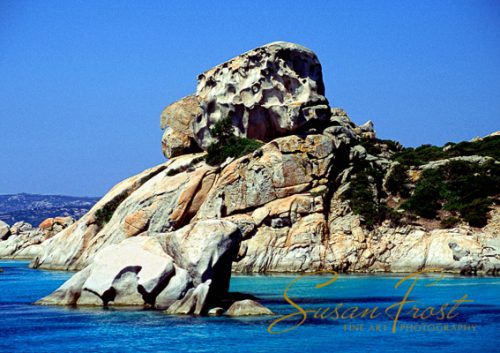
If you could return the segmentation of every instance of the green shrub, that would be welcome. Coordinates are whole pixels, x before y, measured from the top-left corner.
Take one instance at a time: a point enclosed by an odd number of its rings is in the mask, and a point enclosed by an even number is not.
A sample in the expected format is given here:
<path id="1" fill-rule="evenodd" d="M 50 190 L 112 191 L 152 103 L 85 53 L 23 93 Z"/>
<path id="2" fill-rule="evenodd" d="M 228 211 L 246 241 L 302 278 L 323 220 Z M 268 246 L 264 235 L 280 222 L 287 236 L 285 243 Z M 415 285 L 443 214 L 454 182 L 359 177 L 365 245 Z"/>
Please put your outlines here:
<path id="1" fill-rule="evenodd" d="M 423 145 L 416 148 L 406 148 L 402 151 L 395 154 L 393 159 L 403 164 L 417 166 L 433 161 L 443 159 L 455 157 L 475 155 L 492 157 L 498 161 L 500 158 L 500 136 L 490 136 L 477 141 L 470 142 L 466 141 L 455 144 L 451 143 L 447 143 L 444 147 L 439 147 L 431 145 Z"/>
<path id="2" fill-rule="evenodd" d="M 416 185 L 411 197 L 403 204 L 403 208 L 425 218 L 435 218 L 438 210 L 443 209 L 459 213 L 462 219 L 472 226 L 481 227 L 487 224 L 487 213 L 496 196 L 500 193 L 500 176 L 498 164 L 488 163 L 482 166 L 475 163 L 470 163 L 459 161 L 453 161 L 437 169 L 426 170 Z"/>
<path id="3" fill-rule="evenodd" d="M 396 164 L 393 168 L 390 174 L 387 179 L 386 183 L 386 187 L 389 192 L 393 194 L 398 194 L 405 198 L 409 196 L 409 191 L 407 186 L 410 182 L 407 172 L 407 168 L 401 164 Z"/>
<path id="4" fill-rule="evenodd" d="M 379 224 L 385 219 L 388 212 L 387 206 L 379 200 L 377 196 L 381 191 L 381 184 L 382 176 L 381 172 L 367 164 L 359 164 L 360 169 L 354 173 L 350 182 L 350 187 L 342 196 L 344 200 L 348 201 L 353 212 L 354 213 L 362 216 L 364 224 L 369 227 Z"/>
<path id="5" fill-rule="evenodd" d="M 375 139 L 371 139 L 365 138 L 360 141 L 361 145 L 366 149 L 367 153 L 373 155 L 379 155 L 382 151 L 381 145 L 387 145 L 388 150 L 394 152 L 401 151 L 402 147 L 399 142 L 391 140 Z"/>
<path id="6" fill-rule="evenodd" d="M 451 217 L 447 217 L 441 220 L 440 224 L 442 228 L 452 228 L 460 222 L 460 220 L 459 218 L 454 216 L 449 216 Z"/>
<path id="7" fill-rule="evenodd" d="M 446 152 L 449 157 L 463 156 L 476 155 L 493 157 L 494 159 L 499 160 L 500 158 L 500 136 L 490 136 L 476 141 L 470 142 L 466 141 L 455 144 L 450 147 Z"/>
<path id="8" fill-rule="evenodd" d="M 394 155 L 394 160 L 406 165 L 411 166 L 418 166 L 427 163 L 427 162 L 441 159 L 446 158 L 446 154 L 442 148 L 436 146 L 428 145 L 423 145 L 416 148 L 409 147 L 404 149 L 403 151 L 399 152 Z"/>
<path id="9" fill-rule="evenodd" d="M 120 202 L 120 200 L 114 200 L 106 204 L 101 208 L 97 210 L 95 214 L 96 224 L 97 224 L 101 227 L 102 227 L 110 221 L 114 213 Z"/>
<path id="10" fill-rule="evenodd" d="M 410 211 L 421 217 L 432 219 L 436 217 L 437 212 L 441 207 L 441 203 L 440 201 L 443 188 L 443 184 L 441 174 L 436 170 L 428 170 L 423 173 L 421 178 L 417 183 L 411 197 L 403 203 L 402 207 L 406 210 Z"/>
<path id="11" fill-rule="evenodd" d="M 211 134 L 217 141 L 209 145 L 207 151 L 206 162 L 210 165 L 219 165 L 225 161 L 229 157 L 238 158 L 254 151 L 262 146 L 262 143 L 251 139 L 239 137 L 234 135 L 234 129 L 231 118 L 227 117 L 217 122 L 211 130 L 210 129 Z"/>
<path id="12" fill-rule="evenodd" d="M 489 198 L 478 198 L 469 203 L 465 204 L 461 209 L 460 212 L 465 221 L 469 223 L 469 225 L 476 227 L 484 227 L 487 223 L 488 217 L 487 213 L 490 209 L 492 202 Z"/>

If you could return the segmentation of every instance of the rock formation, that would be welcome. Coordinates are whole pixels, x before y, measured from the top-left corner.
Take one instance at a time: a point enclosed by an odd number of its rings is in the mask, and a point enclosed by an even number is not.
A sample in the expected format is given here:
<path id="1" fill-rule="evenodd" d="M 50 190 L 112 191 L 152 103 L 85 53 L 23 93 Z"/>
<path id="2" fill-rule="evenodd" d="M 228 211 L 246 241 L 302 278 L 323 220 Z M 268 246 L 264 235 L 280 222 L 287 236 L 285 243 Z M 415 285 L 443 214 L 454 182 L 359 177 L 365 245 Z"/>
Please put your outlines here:
<path id="1" fill-rule="evenodd" d="M 443 270 L 448 272 L 497 274 L 500 268 L 499 217 L 498 207 L 492 209 L 488 225 L 480 229 L 462 223 L 449 230 L 417 223 L 395 224 L 388 220 L 369 227 L 363 216 L 355 212 L 347 197 L 359 165 L 368 166 L 384 177 L 384 182 L 377 182 L 374 176 L 368 176 L 369 192 L 377 199 L 397 200 L 384 186 L 396 165 L 391 159 L 395 147 L 377 141 L 372 121 L 360 126 L 355 125 L 341 108 L 330 108 L 324 94 L 321 66 L 314 52 L 294 44 L 277 42 L 252 50 L 200 75 L 196 93 L 168 106 L 161 115 L 162 147 L 168 161 L 125 180 L 114 187 L 82 218 L 56 234 L 55 220 L 44 222 L 32 265 L 36 268 L 71 270 L 80 271 L 51 295 L 41 300 L 41 304 L 86 305 L 136 305 L 157 307 L 178 314 L 202 314 L 215 309 L 228 290 L 230 272 L 298 272 L 328 269 L 365 272 L 407 272 L 425 269 Z M 252 153 L 215 167 L 205 164 L 204 151 L 213 140 L 209 130 L 219 119 L 231 117 L 235 134 L 263 141 L 264 145 Z M 1 254 L 19 254 L 18 250 L 5 245 L 16 233 L 19 225 L 3 233 L 8 239 L 0 243 Z M 427 166 L 410 170 L 417 180 Z"/>
<path id="2" fill-rule="evenodd" d="M 37 228 L 33 228 L 31 224 L 21 221 L 14 224 L 9 228 L 5 223 L 3 227 L 5 235 L 4 240 L 0 242 L 0 257 L 10 259 L 32 259 L 40 253 L 41 249 L 40 245 L 45 239 L 43 232 Z"/>
<path id="3" fill-rule="evenodd" d="M 233 316 L 246 316 L 267 315 L 274 315 L 274 313 L 270 310 L 259 303 L 249 299 L 245 299 L 247 300 L 238 301 L 232 304 L 226 312 L 226 315 Z"/>
<path id="4" fill-rule="evenodd" d="M 36 228 L 26 222 L 21 221 L 14 224 L 9 228 L 7 224 L 0 221 L 0 236 L 0 240 L 5 240 L 0 243 L 0 257 L 4 258 L 21 259 L 32 259 L 41 254 L 41 243 L 45 241 L 75 222 L 72 217 L 56 217 L 46 219 Z"/>
<path id="5" fill-rule="evenodd" d="M 230 266 L 239 245 L 240 235 L 238 228 L 233 223 L 217 220 L 196 222 L 170 234 L 159 233 L 153 236 L 136 236 L 106 247 L 97 253 L 90 264 L 50 295 L 40 300 L 37 304 L 80 305 L 104 306 L 117 305 L 135 305 L 155 307 L 160 309 L 169 308 L 169 313 L 180 314 L 205 314 L 208 305 L 224 294 L 229 289 Z"/>
<path id="6" fill-rule="evenodd" d="M 283 42 L 275 42 L 250 51 L 205 72 L 198 77 L 198 84 L 196 93 L 168 106 L 161 115 L 161 128 L 166 130 L 162 141 L 164 154 L 170 158 L 198 149 L 205 150 L 213 140 L 209 130 L 216 122 L 225 117 L 231 117 L 237 135 L 266 141 L 295 132 L 308 123 L 313 124 L 329 120 L 330 114 L 328 103 L 325 97 L 321 66 L 317 57 L 311 50 L 295 44 Z"/>
<path id="7" fill-rule="evenodd" d="M 10 236 L 11 232 L 10 233 L 10 228 L 7 223 L 4 222 L 0 220 L 0 240 L 5 240 Z"/>

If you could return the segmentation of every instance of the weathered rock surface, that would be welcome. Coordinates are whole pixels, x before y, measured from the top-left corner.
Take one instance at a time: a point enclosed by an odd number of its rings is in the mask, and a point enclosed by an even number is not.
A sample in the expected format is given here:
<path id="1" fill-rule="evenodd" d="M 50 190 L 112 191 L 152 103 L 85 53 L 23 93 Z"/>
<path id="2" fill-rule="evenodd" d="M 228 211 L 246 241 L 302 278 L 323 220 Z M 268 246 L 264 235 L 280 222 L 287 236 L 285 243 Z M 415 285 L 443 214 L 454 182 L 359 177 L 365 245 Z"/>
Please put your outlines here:
<path id="1" fill-rule="evenodd" d="M 156 233 L 151 236 L 146 234 L 126 239 L 117 244 L 110 245 L 97 252 L 90 264 L 70 279 L 52 294 L 40 300 L 37 304 L 60 305 L 77 305 L 106 306 L 116 305 L 137 306 L 149 306 L 163 309 L 168 308 L 168 312 L 174 314 L 204 314 L 210 302 L 215 301 L 226 293 L 228 289 L 232 262 L 240 241 L 238 228 L 228 221 L 202 221 L 193 225 L 189 225 L 173 233 Z"/>
<path id="2" fill-rule="evenodd" d="M 348 186 L 353 165 L 363 160 L 381 165 L 389 171 L 392 162 L 381 157 L 371 156 L 359 143 L 359 134 L 343 111 L 335 108 L 332 112 L 332 126 L 324 130 L 322 134 L 294 135 L 275 139 L 250 155 L 237 159 L 221 168 L 208 167 L 202 160 L 202 154 L 181 155 L 156 168 L 154 173 L 148 177 L 136 176 L 144 181 L 132 189 L 125 181 L 120 187 L 130 191 L 116 203 L 112 215 L 106 224 L 95 222 L 95 215 L 105 213 L 107 202 L 101 202 L 79 222 L 40 245 L 42 253 L 33 265 L 48 268 L 81 269 L 90 264 L 96 253 L 107 246 L 141 234 L 168 234 L 169 244 L 158 238 L 165 251 L 173 257 L 178 267 L 188 271 L 194 288 L 207 280 L 185 261 L 188 257 L 176 259 L 179 245 L 185 242 L 187 247 L 210 249 L 214 245 L 203 234 L 196 222 L 222 219 L 229 222 L 242 238 L 238 249 L 232 249 L 236 254 L 232 269 L 236 272 L 296 272 L 332 269 L 347 271 L 376 272 L 380 271 L 403 272 L 434 268 L 452 272 L 497 274 L 499 270 L 498 256 L 491 254 L 499 250 L 486 241 L 498 238 L 498 227 L 494 221 L 498 216 L 498 208 L 492 212 L 491 226 L 479 231 L 463 226 L 456 229 L 428 231 L 418 226 L 393 227 L 385 224 L 370 231 L 362 226 L 360 217 L 353 214 L 348 204 L 339 197 Z M 229 276 L 225 274 L 220 284 L 215 276 L 212 281 L 218 283 L 216 287 L 227 288 Z M 216 222 L 206 226 L 214 234 L 225 226 Z M 163 308 L 174 300 L 175 295 L 165 294 Z M 115 189 L 102 200 L 113 200 Z"/>
<path id="3" fill-rule="evenodd" d="M 51 295 L 41 300 L 40 304 L 83 305 L 132 305 L 158 308 L 172 314 L 206 314 L 210 308 L 218 307 L 228 289 L 231 272 L 300 272 L 327 269 L 362 272 L 411 272 L 427 268 L 465 274 L 500 274 L 500 214 L 498 205 L 491 212 L 488 225 L 480 230 L 462 224 L 452 229 L 437 229 L 414 224 L 395 226 L 387 222 L 372 228 L 364 226 L 362 217 L 355 214 L 343 196 L 353 182 L 357 165 L 368 165 L 384 176 L 380 187 L 367 188 L 378 200 L 386 197 L 384 182 L 395 164 L 391 157 L 395 150 L 376 138 L 372 121 L 357 127 L 342 109 L 329 107 L 324 95 L 321 67 L 317 58 L 310 50 L 290 43 L 276 42 L 250 51 L 200 75 L 196 93 L 168 106 L 161 115 L 161 127 L 165 129 L 163 147 L 169 161 L 125 180 L 114 187 L 84 216 L 76 222 L 53 219 L 43 222 L 39 230 L 21 222 L 1 232 L 0 257 L 34 257 L 32 267 L 80 271 Z M 212 140 L 209 131 L 214 123 L 227 116 L 231 116 L 236 134 L 268 142 L 252 153 L 215 167 L 205 164 L 203 150 Z M 235 303 L 227 314 L 270 313 L 254 302 Z M 438 161 L 418 169 L 412 176 L 417 179 L 423 168 L 440 166 Z M 460 160 L 473 163 L 489 160 L 472 156 Z"/>
<path id="4" fill-rule="evenodd" d="M 204 150 L 214 141 L 210 133 L 210 128 L 220 119 L 231 116 L 236 135 L 266 141 L 297 132 L 306 125 L 328 121 L 330 117 L 330 109 L 324 94 L 324 86 L 321 65 L 315 54 L 310 50 L 299 45 L 285 42 L 275 42 L 254 49 L 213 68 L 198 76 L 196 95 L 186 97 L 167 107 L 162 114 L 160 126 L 165 131 L 162 143 L 164 153 L 169 158 L 192 151 L 195 145 Z"/>
<path id="5" fill-rule="evenodd" d="M 199 75 L 196 95 L 203 111 L 201 119 L 194 120 L 193 127 L 195 138 L 201 148 L 206 148 L 211 141 L 209 130 L 214 123 L 227 116 L 231 116 L 238 135 L 265 141 L 297 131 L 309 121 L 329 119 L 329 106 L 325 97 L 321 66 L 316 56 L 311 50 L 295 44 L 283 42 L 274 42 L 250 51 Z"/>
<path id="6" fill-rule="evenodd" d="M 142 186 L 149 180 L 174 163 L 168 162 L 147 170 L 135 176 L 128 178 L 115 186 L 85 215 L 77 222 L 43 243 L 43 250 L 40 256 L 34 259 L 32 266 L 36 268 L 71 270 L 81 269 L 89 264 L 87 260 L 92 255 L 87 252 L 94 253 L 103 246 L 115 243 L 126 238 L 125 231 L 121 232 L 117 228 L 123 229 L 126 224 L 116 224 L 112 219 L 118 207 L 125 199 Z M 103 236 L 111 228 L 119 233 L 117 241 L 113 239 L 113 233 Z M 120 215 L 124 218 L 129 215 Z"/>
<path id="7" fill-rule="evenodd" d="M 160 117 L 160 127 L 165 130 L 162 140 L 162 150 L 166 158 L 172 158 L 184 154 L 196 152 L 200 150 L 195 140 L 192 125 L 201 115 L 202 111 L 197 99 L 195 96 L 188 96 L 172 104 L 165 108 Z"/>
<path id="8" fill-rule="evenodd" d="M 5 240 L 11 235 L 10 228 L 7 223 L 4 222 L 0 220 L 0 240 Z"/>
<path id="9" fill-rule="evenodd" d="M 47 240 L 52 237 L 56 234 L 60 232 L 74 223 L 76 220 L 69 216 L 67 217 L 60 217 L 48 218 L 43 221 L 39 226 L 39 227 L 44 233 Z"/>
<path id="10" fill-rule="evenodd" d="M 238 301 L 232 304 L 226 312 L 225 314 L 229 316 L 248 316 L 269 315 L 274 315 L 274 313 L 269 309 L 265 307 L 261 304 L 255 301 L 249 299 L 245 299 L 247 300 Z"/>
<path id="11" fill-rule="evenodd" d="M 32 259 L 40 253 L 41 249 L 41 244 L 45 239 L 43 232 L 37 228 L 33 228 L 31 224 L 24 222 L 16 222 L 10 229 L 6 227 L 7 232 L 5 232 L 4 240 L 0 241 L 0 258 L 17 259 Z"/>

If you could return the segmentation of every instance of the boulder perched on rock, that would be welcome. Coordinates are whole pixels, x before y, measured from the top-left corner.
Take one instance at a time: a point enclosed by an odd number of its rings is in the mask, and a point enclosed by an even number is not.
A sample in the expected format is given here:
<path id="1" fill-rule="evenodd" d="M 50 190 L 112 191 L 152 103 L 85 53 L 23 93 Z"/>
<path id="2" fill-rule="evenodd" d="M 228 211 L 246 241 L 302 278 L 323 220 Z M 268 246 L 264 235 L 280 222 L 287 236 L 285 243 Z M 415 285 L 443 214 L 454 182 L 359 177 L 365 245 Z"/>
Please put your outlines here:
<path id="1" fill-rule="evenodd" d="M 225 314 L 229 316 L 247 316 L 268 315 L 274 315 L 274 313 L 269 309 L 265 307 L 261 304 L 255 301 L 249 299 L 245 299 L 247 300 L 238 301 L 232 304 L 226 312 Z"/>
<path id="2" fill-rule="evenodd" d="M 231 116 L 238 135 L 265 141 L 294 132 L 310 121 L 329 119 L 329 106 L 324 94 L 324 86 L 321 65 L 317 57 L 312 51 L 296 44 L 284 42 L 274 42 L 250 51 L 207 71 L 199 76 L 196 95 L 203 112 L 201 117 L 193 123 L 194 136 L 199 146 L 205 149 L 211 141 L 209 128 L 217 121 L 227 116 Z"/>
<path id="3" fill-rule="evenodd" d="M 162 147 L 165 157 L 172 158 L 184 154 L 196 152 L 200 150 L 195 140 L 192 125 L 201 116 L 202 112 L 201 108 L 196 97 L 192 95 L 184 98 L 172 104 L 165 108 L 161 115 L 160 127 L 165 130 L 162 141 Z"/>
<path id="4" fill-rule="evenodd" d="M 289 135 L 298 131 L 308 124 L 312 126 L 330 120 L 330 110 L 325 94 L 321 65 L 315 54 L 310 50 L 299 45 L 285 42 L 275 42 L 254 49 L 215 67 L 198 76 L 197 94 L 182 99 L 167 107 L 161 115 L 161 128 L 165 130 L 162 144 L 165 155 L 169 158 L 194 150 L 193 139 L 199 148 L 206 150 L 209 144 L 215 141 L 209 132 L 216 122 L 230 116 L 237 135 L 267 142 L 277 137 Z"/>
<path id="5" fill-rule="evenodd" d="M 44 232 L 46 239 L 53 237 L 53 236 L 74 223 L 76 220 L 69 216 L 65 217 L 60 217 L 48 218 L 43 221 L 38 227 Z"/>

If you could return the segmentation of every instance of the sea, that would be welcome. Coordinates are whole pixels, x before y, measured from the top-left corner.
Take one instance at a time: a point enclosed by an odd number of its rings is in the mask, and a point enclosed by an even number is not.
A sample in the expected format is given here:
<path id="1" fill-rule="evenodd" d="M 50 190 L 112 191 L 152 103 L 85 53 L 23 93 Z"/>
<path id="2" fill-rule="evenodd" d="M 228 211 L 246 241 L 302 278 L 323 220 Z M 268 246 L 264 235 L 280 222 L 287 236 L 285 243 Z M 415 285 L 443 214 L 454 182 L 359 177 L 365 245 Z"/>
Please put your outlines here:
<path id="1" fill-rule="evenodd" d="M 393 275 L 336 275 L 332 273 L 298 275 L 232 275 L 231 292 L 247 293 L 257 297 L 261 303 L 272 310 L 276 315 L 257 317 L 226 317 L 169 316 L 160 311 L 123 308 L 75 308 L 33 305 L 35 301 L 52 292 L 71 276 L 70 272 L 49 271 L 29 269 L 27 261 L 0 261 L 0 335 L 0 352 L 218 352 L 356 352 L 427 352 L 440 353 L 500 352 L 500 279 L 493 277 L 469 277 L 433 274 Z"/>

